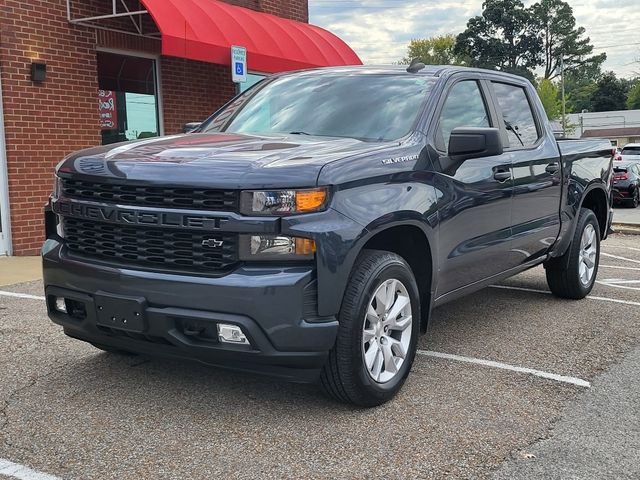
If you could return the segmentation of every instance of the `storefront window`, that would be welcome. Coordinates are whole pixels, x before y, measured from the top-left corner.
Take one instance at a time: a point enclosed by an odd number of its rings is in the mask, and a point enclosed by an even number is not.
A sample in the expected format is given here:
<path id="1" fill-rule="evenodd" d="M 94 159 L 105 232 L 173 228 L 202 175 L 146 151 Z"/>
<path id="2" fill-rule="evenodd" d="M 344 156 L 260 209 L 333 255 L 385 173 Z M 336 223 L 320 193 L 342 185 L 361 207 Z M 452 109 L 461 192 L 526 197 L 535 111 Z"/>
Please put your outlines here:
<path id="1" fill-rule="evenodd" d="M 101 128 L 103 144 L 108 144 L 137 139 L 159 136 L 158 98 L 155 60 L 103 52 L 97 52 L 99 89 L 98 93 Z"/>

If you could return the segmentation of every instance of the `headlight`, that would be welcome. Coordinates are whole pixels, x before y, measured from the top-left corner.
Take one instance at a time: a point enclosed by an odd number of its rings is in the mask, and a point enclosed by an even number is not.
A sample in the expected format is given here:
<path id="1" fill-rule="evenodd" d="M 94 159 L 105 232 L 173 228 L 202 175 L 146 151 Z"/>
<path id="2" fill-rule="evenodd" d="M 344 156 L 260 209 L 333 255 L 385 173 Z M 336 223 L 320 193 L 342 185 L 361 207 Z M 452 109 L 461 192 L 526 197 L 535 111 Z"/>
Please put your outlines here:
<path id="1" fill-rule="evenodd" d="M 327 195 L 327 188 L 319 188 L 317 189 L 290 190 L 254 191 L 246 191 L 241 193 L 241 213 L 245 215 L 289 215 L 293 214 L 314 212 L 322 210 L 326 207 Z"/>
<path id="2" fill-rule="evenodd" d="M 240 259 L 245 261 L 268 260 L 313 260 L 316 249 L 315 241 L 306 238 L 272 235 L 240 235 Z"/>
<path id="3" fill-rule="evenodd" d="M 61 178 L 56 175 L 54 175 L 53 196 L 53 198 L 59 198 L 60 195 L 62 190 L 62 183 Z"/>

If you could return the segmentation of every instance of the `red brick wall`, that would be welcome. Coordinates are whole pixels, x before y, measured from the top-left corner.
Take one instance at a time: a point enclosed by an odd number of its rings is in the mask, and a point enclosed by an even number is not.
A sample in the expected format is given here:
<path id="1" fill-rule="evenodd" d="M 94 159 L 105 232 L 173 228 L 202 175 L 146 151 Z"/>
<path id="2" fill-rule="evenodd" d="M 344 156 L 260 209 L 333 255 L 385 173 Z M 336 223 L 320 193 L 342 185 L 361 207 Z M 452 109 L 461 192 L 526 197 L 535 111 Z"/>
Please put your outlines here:
<path id="1" fill-rule="evenodd" d="M 70 28 L 66 18 L 66 4 L 64 0 L 0 0 L 0 67 L 2 80 L 13 247 L 16 255 L 37 254 L 42 243 L 43 235 L 42 208 L 52 188 L 52 169 L 65 155 L 75 150 L 98 144 L 100 140 L 96 102 L 97 77 L 95 47 L 95 31 L 81 27 Z M 29 77 L 32 59 L 44 60 L 47 65 L 47 78 L 43 84 L 34 84 Z"/>
<path id="2" fill-rule="evenodd" d="M 68 153 L 100 143 L 101 139 L 98 121 L 96 47 L 101 47 L 160 54 L 160 41 L 73 25 L 66 21 L 66 0 L 0 0 L 0 71 L 3 93 L 13 248 L 15 255 L 37 255 L 43 240 L 42 208 L 51 190 L 53 167 Z M 235 94 L 235 87 L 231 82 L 228 67 L 162 56 L 160 63 L 165 134 L 180 133 L 185 122 L 203 120 Z M 308 15 L 307 0 L 228 0 L 233 4 L 306 22 Z M 111 2 L 107 0 L 73 0 L 73 17 L 108 13 Z M 31 82 L 29 69 L 33 58 L 47 62 L 47 79 L 42 85 Z M 113 27 L 127 28 L 129 19 L 113 20 Z M 146 19 L 145 30 L 154 29 Z M 136 0 L 127 0 L 131 7 L 135 7 Z"/>
<path id="3" fill-rule="evenodd" d="M 235 95 L 235 84 L 231 83 L 229 67 L 169 57 L 162 57 L 161 62 L 162 96 L 165 134 L 171 134 L 183 132 L 184 123 L 204 120 L 211 114 Z"/>

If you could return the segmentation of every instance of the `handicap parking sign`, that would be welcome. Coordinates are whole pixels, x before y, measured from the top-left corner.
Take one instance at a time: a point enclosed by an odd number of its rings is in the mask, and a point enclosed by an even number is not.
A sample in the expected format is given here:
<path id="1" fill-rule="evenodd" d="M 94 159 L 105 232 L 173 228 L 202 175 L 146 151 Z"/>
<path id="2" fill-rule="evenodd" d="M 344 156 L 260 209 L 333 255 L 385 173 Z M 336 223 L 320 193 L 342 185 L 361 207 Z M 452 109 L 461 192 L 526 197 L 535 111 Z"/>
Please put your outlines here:
<path id="1" fill-rule="evenodd" d="M 232 81 L 236 83 L 243 83 L 247 81 L 247 55 L 246 48 L 238 46 L 231 46 L 231 65 Z"/>

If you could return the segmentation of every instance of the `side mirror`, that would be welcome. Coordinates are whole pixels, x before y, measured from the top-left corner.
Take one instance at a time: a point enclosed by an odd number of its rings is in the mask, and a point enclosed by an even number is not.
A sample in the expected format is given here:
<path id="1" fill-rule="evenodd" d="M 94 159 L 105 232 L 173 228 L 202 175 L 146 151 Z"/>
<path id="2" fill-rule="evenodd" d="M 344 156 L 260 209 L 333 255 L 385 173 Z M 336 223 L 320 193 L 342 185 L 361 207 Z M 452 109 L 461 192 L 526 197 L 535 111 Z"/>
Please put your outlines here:
<path id="1" fill-rule="evenodd" d="M 199 128 L 202 124 L 202 122 L 188 122 L 190 123 L 186 123 L 183 127 L 183 132 L 186 133 L 190 133 L 194 131 Z"/>
<path id="2" fill-rule="evenodd" d="M 449 139 L 448 156 L 453 160 L 458 161 L 462 161 L 473 158 L 487 157 L 501 155 L 503 152 L 503 145 L 499 129 L 495 128 L 471 128 L 461 127 L 453 130 Z"/>

